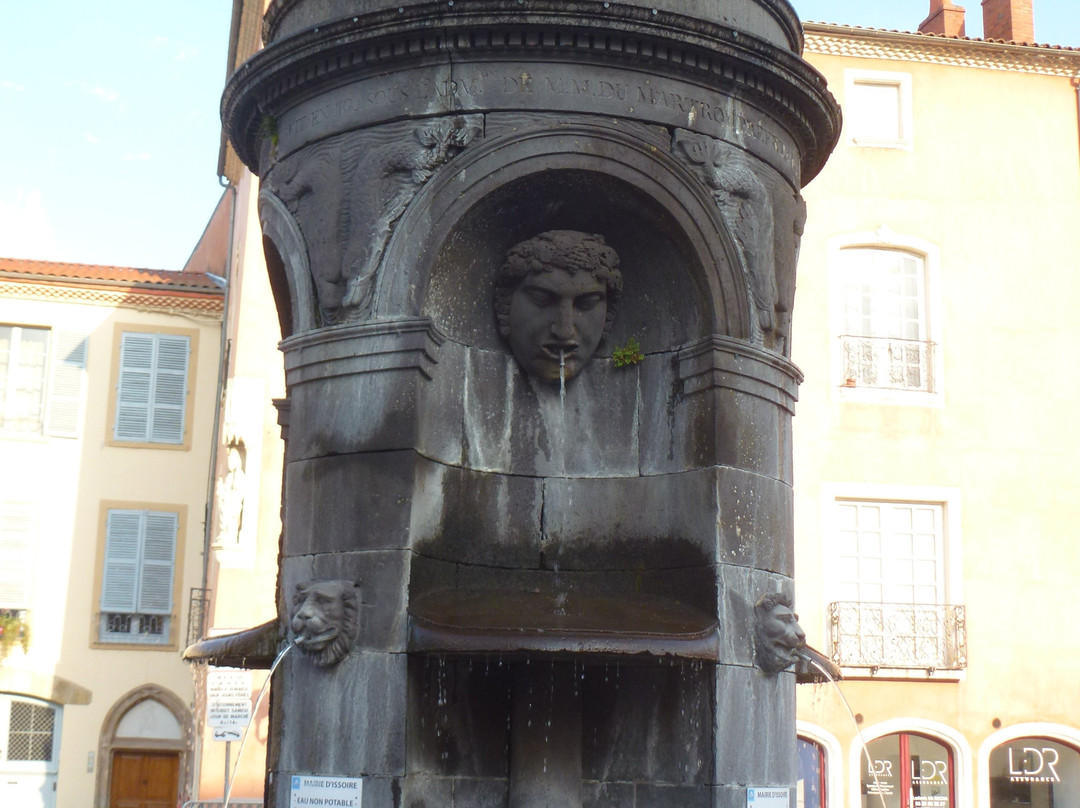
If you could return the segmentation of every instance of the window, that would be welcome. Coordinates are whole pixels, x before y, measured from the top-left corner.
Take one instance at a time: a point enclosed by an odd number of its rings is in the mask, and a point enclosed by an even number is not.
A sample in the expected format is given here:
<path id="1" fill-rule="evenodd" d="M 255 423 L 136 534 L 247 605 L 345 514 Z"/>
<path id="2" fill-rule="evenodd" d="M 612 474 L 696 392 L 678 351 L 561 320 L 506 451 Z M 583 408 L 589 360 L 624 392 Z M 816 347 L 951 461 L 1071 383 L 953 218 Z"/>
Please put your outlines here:
<path id="1" fill-rule="evenodd" d="M 116 442 L 149 444 L 184 445 L 187 435 L 187 405 L 192 337 L 186 334 L 123 331 L 120 335 L 115 392 L 113 438 Z"/>
<path id="2" fill-rule="evenodd" d="M 955 805 L 953 784 L 955 780 L 952 750 L 947 745 L 929 737 L 912 733 L 894 733 L 867 742 L 860 781 L 861 807 L 866 808 L 951 808 Z"/>
<path id="3" fill-rule="evenodd" d="M 9 325 L 0 325 L 0 430 L 10 433 L 41 434 L 68 437 L 77 437 L 82 397 L 87 341 L 85 335 L 68 332 L 52 332 L 46 328 Z"/>
<path id="4" fill-rule="evenodd" d="M 0 774 L 3 778 L 0 787 L 5 806 L 53 805 L 49 797 L 54 797 L 59 760 L 62 708 L 56 705 L 21 695 L 0 694 Z"/>
<path id="5" fill-rule="evenodd" d="M 1062 806 L 1075 804 L 1080 792 L 1080 753 L 1074 748 L 1052 740 L 1036 737 L 1025 737 L 1011 740 L 996 747 L 990 752 L 990 808 L 1033 808 L 1037 806 Z"/>
<path id="6" fill-rule="evenodd" d="M 862 147 L 912 148 L 912 104 L 911 75 L 904 73 L 856 70 L 845 70 L 845 96 L 843 106 L 845 128 L 849 142 Z"/>
<path id="7" fill-rule="evenodd" d="M 843 362 L 842 384 L 846 387 L 873 388 L 922 392 L 934 392 L 933 345 L 929 337 L 926 285 L 924 263 L 920 256 L 900 250 L 869 248 L 849 248 L 841 251 L 843 325 L 841 335 Z"/>
<path id="8" fill-rule="evenodd" d="M 31 573 L 33 566 L 32 552 L 36 530 L 36 508 L 32 504 L 13 502 L 0 502 L 0 611 L 15 615 L 29 608 Z"/>
<path id="9" fill-rule="evenodd" d="M 153 510 L 111 508 L 107 510 L 98 636 L 101 643 L 119 643 L 170 644 L 175 596 L 175 568 L 180 517 L 176 512 Z"/>
<path id="10" fill-rule="evenodd" d="M 825 808 L 826 780 L 826 760 L 824 747 L 815 741 L 799 736 L 797 740 L 797 763 L 796 808 Z"/>
<path id="11" fill-rule="evenodd" d="M 966 666 L 966 627 L 964 606 L 949 602 L 958 592 L 958 539 L 949 534 L 959 521 L 948 501 L 837 497 L 833 504 L 833 541 L 830 565 L 835 602 L 829 605 L 830 638 L 833 661 L 845 668 L 869 668 L 872 676 L 881 668 L 935 673 L 940 670 L 960 670 Z M 878 489 L 866 493 L 887 493 Z"/>

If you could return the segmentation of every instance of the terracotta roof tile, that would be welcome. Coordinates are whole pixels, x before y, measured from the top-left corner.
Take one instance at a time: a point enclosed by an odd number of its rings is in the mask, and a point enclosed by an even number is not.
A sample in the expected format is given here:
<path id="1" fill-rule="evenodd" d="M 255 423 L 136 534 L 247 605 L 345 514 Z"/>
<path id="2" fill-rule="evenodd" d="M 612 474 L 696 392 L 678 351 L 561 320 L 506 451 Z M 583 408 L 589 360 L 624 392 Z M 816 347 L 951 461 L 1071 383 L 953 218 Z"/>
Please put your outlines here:
<path id="1" fill-rule="evenodd" d="M 221 288 L 207 275 L 200 273 L 125 267 L 54 262 L 24 259 L 0 258 L 0 275 L 10 278 L 17 277 L 47 282 L 99 284 L 127 286 L 149 289 L 158 288 L 162 291 L 177 291 L 222 294 Z"/>
<path id="2" fill-rule="evenodd" d="M 887 29 L 838 23 L 819 22 L 806 20 L 803 25 L 818 26 L 826 26 L 832 28 L 841 28 L 856 32 L 895 34 L 901 34 L 939 39 L 981 43 L 1005 44 L 1059 51 L 1074 52 L 1080 52 L 1080 48 L 1076 48 L 1069 46 L 1030 42 L 1021 42 L 998 39 L 986 39 L 974 37 L 958 36 L 948 36 L 941 34 L 893 29 Z"/>

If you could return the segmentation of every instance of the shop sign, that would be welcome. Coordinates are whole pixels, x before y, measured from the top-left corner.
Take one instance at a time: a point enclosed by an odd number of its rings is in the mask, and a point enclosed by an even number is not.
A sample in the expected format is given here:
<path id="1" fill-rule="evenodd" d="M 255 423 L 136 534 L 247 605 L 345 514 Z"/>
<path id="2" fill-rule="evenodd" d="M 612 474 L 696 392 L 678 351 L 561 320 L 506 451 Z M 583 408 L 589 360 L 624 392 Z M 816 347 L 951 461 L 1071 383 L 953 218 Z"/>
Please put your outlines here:
<path id="1" fill-rule="evenodd" d="M 1010 782 L 1016 783 L 1023 782 L 1060 783 L 1061 779 L 1057 772 L 1056 767 L 1060 758 L 1058 751 L 1051 747 L 1036 748 L 1032 747 L 1024 747 L 1019 751 L 1009 746 L 1008 751 L 1008 759 Z"/>

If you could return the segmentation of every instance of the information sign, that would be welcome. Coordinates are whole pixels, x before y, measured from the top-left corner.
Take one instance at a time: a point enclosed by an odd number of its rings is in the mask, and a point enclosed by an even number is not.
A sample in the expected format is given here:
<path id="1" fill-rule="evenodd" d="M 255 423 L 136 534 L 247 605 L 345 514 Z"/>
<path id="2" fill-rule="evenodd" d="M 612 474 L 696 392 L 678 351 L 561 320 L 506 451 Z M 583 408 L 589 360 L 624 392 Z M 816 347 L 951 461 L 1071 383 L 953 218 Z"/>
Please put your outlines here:
<path id="1" fill-rule="evenodd" d="M 747 808 L 789 808 L 790 802 L 790 789 L 786 787 L 773 787 L 748 787 L 747 792 L 747 799 L 746 804 Z"/>
<path id="2" fill-rule="evenodd" d="M 362 793 L 362 778 L 356 778 L 294 775 L 291 781 L 290 808 L 360 808 Z"/>
<path id="3" fill-rule="evenodd" d="M 239 739 L 238 732 L 242 732 L 251 721 L 251 672 L 246 670 L 224 668 L 207 671 L 207 724 L 215 730 L 214 739 L 227 741 Z M 229 733 L 219 731 L 231 730 Z"/>

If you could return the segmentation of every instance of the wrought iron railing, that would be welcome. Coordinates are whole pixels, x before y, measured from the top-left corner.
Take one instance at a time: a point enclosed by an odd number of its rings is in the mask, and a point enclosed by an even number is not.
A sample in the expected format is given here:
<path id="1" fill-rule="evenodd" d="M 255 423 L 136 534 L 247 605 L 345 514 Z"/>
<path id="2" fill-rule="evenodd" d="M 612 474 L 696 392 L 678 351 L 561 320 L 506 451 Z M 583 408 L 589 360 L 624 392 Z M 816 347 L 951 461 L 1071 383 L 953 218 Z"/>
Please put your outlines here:
<path id="1" fill-rule="evenodd" d="M 928 392 L 934 392 L 933 365 L 934 344 L 926 341 L 842 335 L 841 340 L 843 356 L 843 387 L 870 388 Z"/>
<path id="2" fill-rule="evenodd" d="M 938 670 L 963 670 L 967 664 L 965 607 L 960 605 L 854 602 L 834 602 L 829 605 L 831 657 L 841 667 L 870 669 L 873 674 L 879 669 L 924 669 L 930 674 Z"/>
<path id="3" fill-rule="evenodd" d="M 187 646 L 191 645 L 206 637 L 207 633 L 211 590 L 206 588 L 194 588 L 190 589 L 187 634 Z"/>

